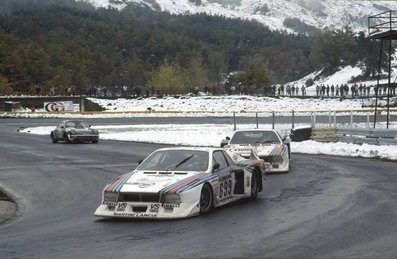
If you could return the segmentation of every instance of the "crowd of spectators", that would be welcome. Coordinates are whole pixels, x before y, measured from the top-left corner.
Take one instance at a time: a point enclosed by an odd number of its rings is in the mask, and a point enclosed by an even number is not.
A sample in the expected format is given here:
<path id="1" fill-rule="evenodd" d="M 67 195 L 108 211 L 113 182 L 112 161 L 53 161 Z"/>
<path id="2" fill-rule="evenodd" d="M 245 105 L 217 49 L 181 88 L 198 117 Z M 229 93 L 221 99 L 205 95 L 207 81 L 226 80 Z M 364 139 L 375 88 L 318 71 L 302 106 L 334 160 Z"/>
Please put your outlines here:
<path id="1" fill-rule="evenodd" d="M 389 93 L 391 97 L 396 95 L 396 86 L 391 86 L 389 90 L 387 85 L 380 85 L 379 87 L 372 85 L 354 83 L 349 86 L 348 84 L 330 84 L 320 84 L 311 87 L 315 87 L 315 96 L 320 97 L 353 97 L 351 98 L 362 96 L 360 97 L 379 96 L 387 96 Z M 288 85 L 281 85 L 273 86 L 265 88 L 265 95 L 292 96 L 306 96 L 307 94 L 305 85 L 299 86 L 286 84 Z"/>

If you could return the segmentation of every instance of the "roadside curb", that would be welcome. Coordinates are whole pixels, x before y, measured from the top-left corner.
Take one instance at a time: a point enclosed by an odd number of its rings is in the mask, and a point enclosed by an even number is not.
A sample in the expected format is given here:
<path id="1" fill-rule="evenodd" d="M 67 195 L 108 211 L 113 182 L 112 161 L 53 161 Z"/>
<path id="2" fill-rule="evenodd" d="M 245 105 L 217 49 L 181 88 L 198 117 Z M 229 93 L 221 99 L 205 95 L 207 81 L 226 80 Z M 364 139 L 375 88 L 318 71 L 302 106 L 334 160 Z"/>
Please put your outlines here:
<path id="1" fill-rule="evenodd" d="M 13 195 L 6 191 L 6 188 L 0 184 L 0 224 L 2 224 L 18 215 L 19 207 L 17 200 L 19 199 Z"/>
<path id="2" fill-rule="evenodd" d="M 0 200 L 0 224 L 1 224 L 11 219 L 15 216 L 16 216 L 17 208 L 17 206 L 14 202 L 10 201 L 6 201 Z"/>

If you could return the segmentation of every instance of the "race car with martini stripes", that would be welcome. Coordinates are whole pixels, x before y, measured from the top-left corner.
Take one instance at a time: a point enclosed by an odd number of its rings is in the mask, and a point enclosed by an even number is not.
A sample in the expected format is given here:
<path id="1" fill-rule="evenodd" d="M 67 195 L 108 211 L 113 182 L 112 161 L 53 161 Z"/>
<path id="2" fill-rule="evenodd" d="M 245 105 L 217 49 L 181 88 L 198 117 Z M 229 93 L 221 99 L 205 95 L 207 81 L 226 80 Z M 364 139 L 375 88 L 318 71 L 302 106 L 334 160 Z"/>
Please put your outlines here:
<path id="1" fill-rule="evenodd" d="M 264 160 L 248 160 L 219 148 L 203 148 L 179 147 L 177 148 L 167 148 L 156 150 L 140 163 L 135 170 L 119 177 L 105 186 L 102 196 L 102 202 L 93 214 L 100 217 L 168 219 L 189 217 L 208 212 L 212 209 L 244 198 L 256 198 L 258 194 L 263 188 L 262 184 L 264 171 Z"/>
<path id="2" fill-rule="evenodd" d="M 227 137 L 221 141 L 221 146 L 226 150 L 248 159 L 262 159 L 265 161 L 266 169 L 266 173 L 285 172 L 289 172 L 290 162 L 290 156 L 291 152 L 290 147 L 290 138 L 286 137 L 282 138 L 276 130 L 272 129 L 250 129 L 246 130 L 236 130 L 233 134 L 231 138 Z"/>

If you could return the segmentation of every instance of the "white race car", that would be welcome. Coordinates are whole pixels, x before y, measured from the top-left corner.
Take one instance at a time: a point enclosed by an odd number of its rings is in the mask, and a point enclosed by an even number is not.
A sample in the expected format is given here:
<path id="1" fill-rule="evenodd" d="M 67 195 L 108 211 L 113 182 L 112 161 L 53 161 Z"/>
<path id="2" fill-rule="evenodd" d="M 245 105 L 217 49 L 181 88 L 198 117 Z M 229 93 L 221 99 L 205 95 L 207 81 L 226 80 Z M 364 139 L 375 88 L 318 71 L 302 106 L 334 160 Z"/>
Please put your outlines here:
<path id="1" fill-rule="evenodd" d="M 264 171 L 264 162 L 260 160 L 241 160 L 236 164 L 237 155 L 232 159 L 224 149 L 218 148 L 192 148 L 168 148 L 156 150 L 151 154 L 132 172 L 122 175 L 106 186 L 103 191 L 102 201 L 93 215 L 104 217 L 133 218 L 178 218 L 187 217 L 209 212 L 214 207 L 218 207 L 243 198 L 256 198 L 258 193 L 262 190 L 262 183 Z"/>
<path id="2" fill-rule="evenodd" d="M 290 139 L 287 137 L 282 139 L 276 130 L 253 129 L 253 130 L 236 130 L 231 138 L 227 137 L 221 142 L 221 146 L 226 150 L 248 159 L 264 159 L 267 173 L 276 172 L 289 172 L 290 152 Z"/>

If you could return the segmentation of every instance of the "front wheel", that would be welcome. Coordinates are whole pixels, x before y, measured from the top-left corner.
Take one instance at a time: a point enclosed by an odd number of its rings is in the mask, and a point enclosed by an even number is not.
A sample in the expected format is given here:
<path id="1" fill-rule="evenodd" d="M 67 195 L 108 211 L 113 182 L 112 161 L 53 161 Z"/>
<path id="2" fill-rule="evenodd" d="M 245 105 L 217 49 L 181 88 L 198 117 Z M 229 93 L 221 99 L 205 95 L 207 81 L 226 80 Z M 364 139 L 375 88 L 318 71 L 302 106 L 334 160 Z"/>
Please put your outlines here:
<path id="1" fill-rule="evenodd" d="M 204 184 L 202 190 L 201 189 L 200 202 L 200 214 L 208 213 L 211 209 L 213 205 L 213 194 L 212 189 L 209 184 Z"/>
<path id="2" fill-rule="evenodd" d="M 72 141 L 69 134 L 65 133 L 64 136 L 66 142 L 68 143 L 72 143 Z"/>
<path id="3" fill-rule="evenodd" d="M 57 143 L 58 141 L 55 137 L 53 132 L 51 132 L 50 137 L 52 141 L 52 143 Z"/>
<path id="4" fill-rule="evenodd" d="M 259 178 L 257 174 L 258 173 L 253 173 L 251 179 L 251 194 L 250 198 L 254 199 L 257 198 L 260 186 L 259 183 Z"/>

